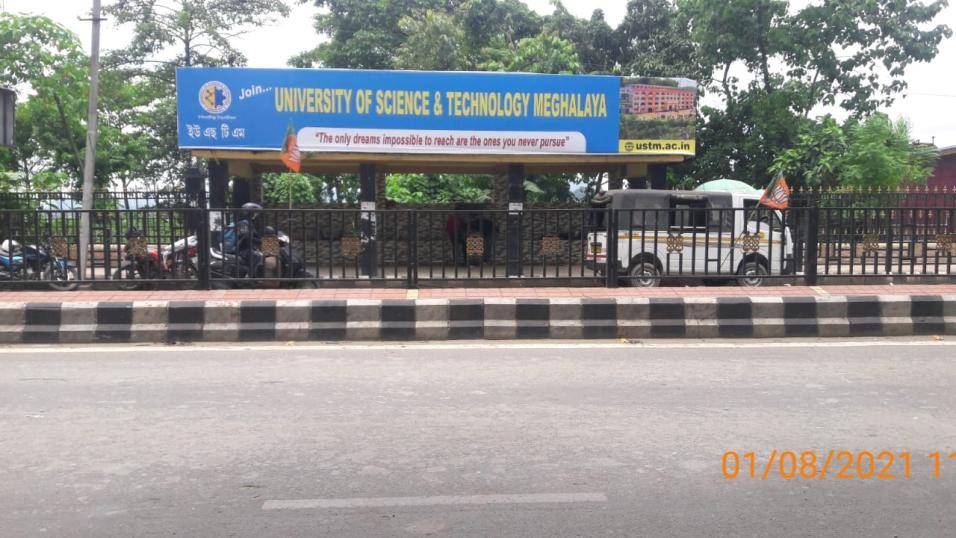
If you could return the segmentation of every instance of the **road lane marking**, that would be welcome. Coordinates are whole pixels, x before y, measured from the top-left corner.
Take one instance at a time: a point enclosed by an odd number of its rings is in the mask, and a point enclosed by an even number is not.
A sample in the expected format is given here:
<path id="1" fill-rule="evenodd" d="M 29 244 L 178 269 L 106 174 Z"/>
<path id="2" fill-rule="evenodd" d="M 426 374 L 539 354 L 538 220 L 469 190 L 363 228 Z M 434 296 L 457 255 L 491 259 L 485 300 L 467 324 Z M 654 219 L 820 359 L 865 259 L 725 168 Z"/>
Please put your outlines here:
<path id="1" fill-rule="evenodd" d="M 795 339 L 791 341 L 710 341 L 676 342 L 635 341 L 625 342 L 578 342 L 574 343 L 546 342 L 531 343 L 479 342 L 460 343 L 442 342 L 431 342 L 415 343 L 405 341 L 372 343 L 328 344 L 309 342 L 295 342 L 281 345 L 271 344 L 256 345 L 247 343 L 221 344 L 168 345 L 160 343 L 133 345 L 120 344 L 62 345 L 6 345 L 0 349 L 0 355 L 45 354 L 121 353 L 139 352 L 160 353 L 177 353 L 254 351 L 322 351 L 475 350 L 492 349 L 515 350 L 633 349 L 714 349 L 809 348 L 890 347 L 913 346 L 956 346 L 956 340 L 908 339 L 898 340 L 881 339 L 867 340 L 839 340 L 827 341 Z"/>
<path id="2" fill-rule="evenodd" d="M 588 492 L 584 493 L 544 493 L 522 494 L 497 494 L 450 496 L 389 497 L 365 498 L 292 499 L 288 500 L 266 500 L 262 505 L 263 510 L 329 509 L 340 508 L 414 507 L 427 506 L 476 505 L 568 503 L 598 503 L 607 502 L 606 494 L 599 492 Z"/>

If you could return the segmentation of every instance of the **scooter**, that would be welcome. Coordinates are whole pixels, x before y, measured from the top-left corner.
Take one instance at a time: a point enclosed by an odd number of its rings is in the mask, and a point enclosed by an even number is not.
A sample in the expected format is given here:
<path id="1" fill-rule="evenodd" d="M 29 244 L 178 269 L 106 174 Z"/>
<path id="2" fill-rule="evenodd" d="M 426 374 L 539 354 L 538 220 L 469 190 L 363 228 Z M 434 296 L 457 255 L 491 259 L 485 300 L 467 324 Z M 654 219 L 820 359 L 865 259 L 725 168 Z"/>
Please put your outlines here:
<path id="1" fill-rule="evenodd" d="M 315 277 L 306 270 L 303 258 L 298 252 L 293 251 L 289 236 L 280 230 L 266 227 L 264 237 L 274 235 L 278 243 L 278 256 L 265 256 L 263 264 L 263 276 L 270 278 L 282 278 L 311 279 Z M 284 282 L 280 284 L 295 285 L 305 286 L 311 282 Z"/>
<path id="2" fill-rule="evenodd" d="M 210 271 L 215 287 L 261 287 L 263 283 L 256 280 L 266 278 L 292 278 L 303 279 L 303 282 L 270 282 L 289 287 L 299 286 L 306 287 L 313 284 L 305 280 L 315 277 L 305 269 L 304 262 L 300 254 L 292 250 L 290 237 L 283 232 L 267 227 L 263 236 L 254 235 L 244 240 L 251 241 L 251 248 L 240 253 L 224 252 L 223 230 L 217 229 L 212 231 L 210 245 Z M 274 235 L 278 244 L 277 253 L 264 254 L 261 249 L 263 239 Z"/>
<path id="3" fill-rule="evenodd" d="M 4 240 L 0 245 L 0 281 L 29 280 L 38 280 L 47 282 L 52 289 L 59 291 L 73 291 L 79 287 L 79 274 L 76 268 L 66 259 L 50 254 L 50 249 L 36 245 L 22 245 L 14 240 Z"/>

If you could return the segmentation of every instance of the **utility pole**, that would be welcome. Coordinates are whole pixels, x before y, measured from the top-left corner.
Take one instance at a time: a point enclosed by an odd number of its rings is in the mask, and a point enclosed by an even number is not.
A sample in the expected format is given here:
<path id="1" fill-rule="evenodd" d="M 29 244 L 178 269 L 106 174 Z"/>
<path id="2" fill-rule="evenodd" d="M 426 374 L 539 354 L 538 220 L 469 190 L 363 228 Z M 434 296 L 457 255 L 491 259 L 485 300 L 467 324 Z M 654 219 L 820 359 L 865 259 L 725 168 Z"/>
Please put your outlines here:
<path id="1" fill-rule="evenodd" d="M 88 115 L 88 123 L 82 191 L 82 208 L 80 232 L 80 252 L 79 267 L 81 280 L 87 278 L 87 270 L 89 258 L 89 243 L 91 227 L 91 211 L 93 207 L 93 186 L 95 170 L 96 146 L 98 127 L 99 54 L 100 44 L 101 0 L 93 0 L 92 25 L 90 80 Z"/>

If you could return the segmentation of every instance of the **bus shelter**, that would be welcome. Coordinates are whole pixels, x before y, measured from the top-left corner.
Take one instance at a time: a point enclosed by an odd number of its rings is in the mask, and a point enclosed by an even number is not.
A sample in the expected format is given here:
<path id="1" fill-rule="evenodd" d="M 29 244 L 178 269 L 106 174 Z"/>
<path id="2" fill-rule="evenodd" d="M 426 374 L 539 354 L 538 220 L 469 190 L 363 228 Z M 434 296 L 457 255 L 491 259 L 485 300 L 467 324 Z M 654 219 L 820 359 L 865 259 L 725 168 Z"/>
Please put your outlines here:
<path id="1" fill-rule="evenodd" d="M 508 229 L 521 225 L 518 216 L 525 208 L 525 179 L 531 175 L 563 173 L 607 174 L 609 188 L 620 188 L 625 179 L 630 187 L 665 187 L 666 166 L 693 157 L 696 83 L 686 79 L 656 79 L 604 76 L 313 69 L 189 68 L 178 71 L 179 144 L 207 162 L 211 208 L 227 207 L 226 185 L 233 180 L 233 205 L 249 198 L 250 187 L 262 173 L 289 171 L 283 158 L 297 149 L 302 173 L 354 173 L 360 178 L 360 207 L 364 219 L 373 221 L 375 209 L 383 207 L 385 178 L 393 172 L 488 174 L 495 178 L 492 206 L 508 210 Z M 374 276 L 377 225 L 370 221 L 363 228 L 362 241 L 371 246 L 362 260 L 363 273 Z M 508 252 L 517 251 L 520 233 L 508 233 Z"/>

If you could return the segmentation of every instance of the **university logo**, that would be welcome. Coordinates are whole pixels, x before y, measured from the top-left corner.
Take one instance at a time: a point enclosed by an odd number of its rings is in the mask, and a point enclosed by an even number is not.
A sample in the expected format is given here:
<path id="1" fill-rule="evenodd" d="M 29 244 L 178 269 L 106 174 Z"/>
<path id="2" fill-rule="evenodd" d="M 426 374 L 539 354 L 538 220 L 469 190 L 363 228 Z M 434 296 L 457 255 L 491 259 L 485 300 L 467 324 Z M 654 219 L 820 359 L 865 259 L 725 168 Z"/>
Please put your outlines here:
<path id="1" fill-rule="evenodd" d="M 230 107 L 232 98 L 231 93 L 226 85 L 218 81 L 211 81 L 204 84 L 201 88 L 199 94 L 199 101 L 204 110 L 210 113 L 215 114 L 224 113 Z"/>

